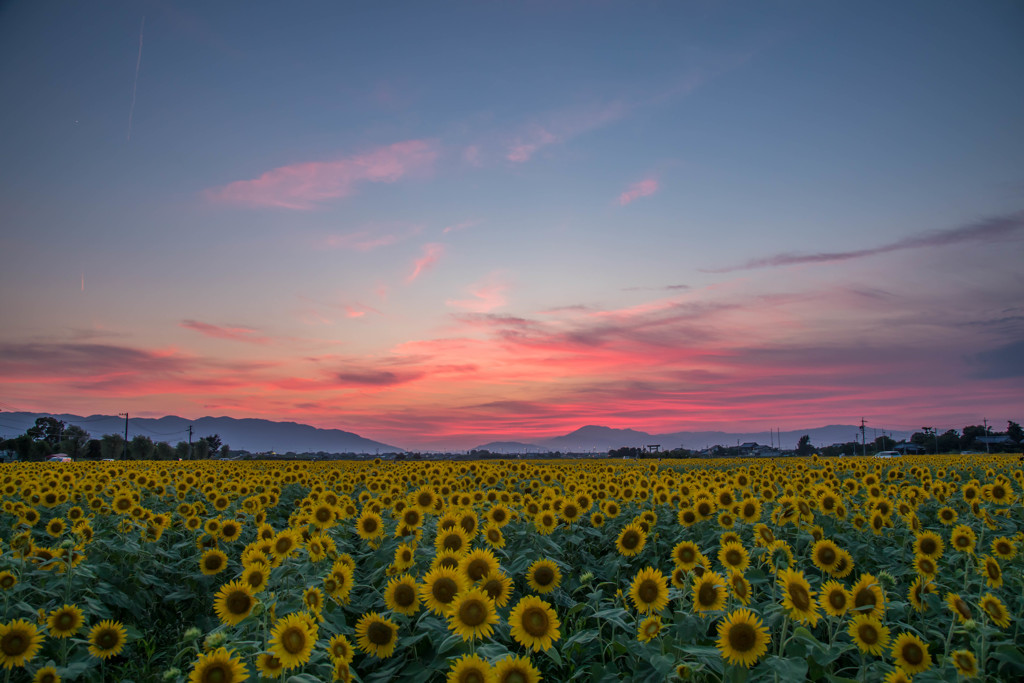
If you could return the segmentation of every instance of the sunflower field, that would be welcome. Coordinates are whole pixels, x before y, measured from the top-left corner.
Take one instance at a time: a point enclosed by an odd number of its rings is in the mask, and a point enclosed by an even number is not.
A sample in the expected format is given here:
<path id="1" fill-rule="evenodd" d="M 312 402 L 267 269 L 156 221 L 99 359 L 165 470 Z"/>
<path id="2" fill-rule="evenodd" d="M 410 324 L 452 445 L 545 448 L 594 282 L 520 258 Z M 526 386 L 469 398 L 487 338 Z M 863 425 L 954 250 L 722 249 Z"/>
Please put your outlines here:
<path id="1" fill-rule="evenodd" d="M 937 456 L 882 459 L 810 459 L 689 461 L 269 462 L 142 462 L 3 465 L 0 471 L 0 598 L 0 668 L 5 681 L 179 681 L 225 683 L 241 681 L 452 681 L 460 683 L 534 683 L 538 681 L 905 681 L 1018 680 L 1024 677 L 1024 645 L 1019 618 L 1024 608 L 1024 516 L 1021 504 L 1024 476 L 1017 456 Z"/>

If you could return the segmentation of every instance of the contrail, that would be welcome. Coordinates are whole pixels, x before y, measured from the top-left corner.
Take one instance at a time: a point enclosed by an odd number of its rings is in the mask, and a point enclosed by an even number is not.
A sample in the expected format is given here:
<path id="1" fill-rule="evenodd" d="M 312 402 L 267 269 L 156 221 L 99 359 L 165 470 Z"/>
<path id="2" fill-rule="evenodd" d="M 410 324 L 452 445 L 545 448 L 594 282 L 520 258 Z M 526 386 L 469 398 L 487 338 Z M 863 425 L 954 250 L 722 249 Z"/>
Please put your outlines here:
<path id="1" fill-rule="evenodd" d="M 145 16 L 143 16 L 140 28 L 139 47 L 131 102 L 128 125 L 127 137 L 127 141 L 130 142 L 133 115 L 136 97 L 137 84 L 141 63 L 143 43 L 143 36 Z"/>

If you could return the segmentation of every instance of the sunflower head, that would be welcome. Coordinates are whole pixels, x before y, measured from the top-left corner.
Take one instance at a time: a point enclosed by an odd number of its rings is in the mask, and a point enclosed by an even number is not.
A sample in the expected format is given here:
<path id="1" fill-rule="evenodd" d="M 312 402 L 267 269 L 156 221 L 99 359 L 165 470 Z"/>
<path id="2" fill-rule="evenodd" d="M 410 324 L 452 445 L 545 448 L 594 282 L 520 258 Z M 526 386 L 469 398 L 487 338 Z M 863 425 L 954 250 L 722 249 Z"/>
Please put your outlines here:
<path id="1" fill-rule="evenodd" d="M 458 594 L 454 600 L 448 613 L 449 628 L 467 641 L 478 637 L 483 638 L 489 637 L 493 632 L 493 625 L 499 621 L 495 605 L 486 592 L 476 588 Z"/>
<path id="2" fill-rule="evenodd" d="M 302 665 L 309 661 L 317 636 L 316 624 L 312 624 L 302 613 L 294 613 L 278 619 L 271 630 L 271 636 L 269 646 L 270 653 L 280 660 L 284 668 L 290 668 Z"/>
<path id="3" fill-rule="evenodd" d="M 89 653 L 95 658 L 107 659 L 118 655 L 125 646 L 127 638 L 127 632 L 124 626 L 117 621 L 105 620 L 93 626 L 88 634 L 89 646 Z"/>
<path id="4" fill-rule="evenodd" d="M 46 620 L 50 635 L 55 638 L 67 638 L 77 633 L 84 623 L 84 615 L 81 609 L 74 605 L 66 604 L 62 607 L 54 610 L 50 612 Z"/>
<path id="5" fill-rule="evenodd" d="M 726 597 L 726 582 L 722 576 L 714 572 L 706 571 L 702 575 L 694 577 L 692 585 L 693 609 L 698 612 L 718 610 L 724 606 Z"/>
<path id="6" fill-rule="evenodd" d="M 464 655 L 453 662 L 446 679 L 447 683 L 491 683 L 494 679 L 492 668 L 486 661 L 474 655 Z"/>
<path id="7" fill-rule="evenodd" d="M 539 683 L 541 676 L 539 670 L 534 667 L 528 657 L 515 657 L 509 656 L 496 663 L 493 669 L 495 683 Z"/>
<path id="8" fill-rule="evenodd" d="M 527 581 L 531 589 L 540 594 L 545 594 L 553 591 L 559 586 L 561 579 L 561 573 L 557 565 L 552 561 L 545 559 L 540 559 L 531 564 L 527 571 Z"/>
<path id="9" fill-rule="evenodd" d="M 801 571 L 789 569 L 785 569 L 779 572 L 778 581 L 783 590 L 783 605 L 789 612 L 790 617 L 796 621 L 814 626 L 820 617 L 814 597 L 815 593 Z"/>
<path id="10" fill-rule="evenodd" d="M 932 661 L 927 644 L 917 636 L 907 632 L 898 635 L 891 648 L 891 653 L 896 665 L 911 675 L 930 669 Z"/>
<path id="11" fill-rule="evenodd" d="M 629 591 L 629 597 L 638 611 L 645 614 L 662 611 L 668 603 L 668 581 L 660 571 L 651 567 L 647 567 L 639 572 L 634 578 Z"/>
<path id="12" fill-rule="evenodd" d="M 248 680 L 248 671 L 243 662 L 234 655 L 233 651 L 221 647 L 209 652 L 200 655 L 189 678 L 190 683 L 235 683 Z"/>
<path id="13" fill-rule="evenodd" d="M 760 618 L 747 609 L 740 609 L 732 612 L 718 625 L 717 631 L 718 635 L 717 646 L 723 658 L 728 662 L 748 668 L 754 664 L 766 651 L 770 638 L 767 630 L 762 624 Z"/>
<path id="14" fill-rule="evenodd" d="M 36 655 L 43 641 L 43 637 L 38 631 L 35 625 L 23 618 L 0 624 L 0 665 L 4 668 L 22 667 Z"/>
<path id="15" fill-rule="evenodd" d="M 551 647 L 553 642 L 560 639 L 560 622 L 552 606 L 541 598 L 534 596 L 525 596 L 515 605 L 508 617 L 512 638 L 525 647 L 534 651 L 547 650 Z"/>
<path id="16" fill-rule="evenodd" d="M 407 615 L 415 614 L 420 608 L 420 602 L 418 592 L 419 588 L 414 578 L 408 575 L 392 577 L 385 589 L 385 603 L 390 610 Z"/>
<path id="17" fill-rule="evenodd" d="M 362 616 L 357 622 L 356 627 L 357 644 L 362 651 L 379 658 L 387 658 L 393 654 L 397 641 L 398 626 L 389 619 L 384 619 L 375 612 L 371 612 Z"/>
<path id="18" fill-rule="evenodd" d="M 616 541 L 616 548 L 618 552 L 624 556 L 629 557 L 635 556 L 642 550 L 646 543 L 647 535 L 639 524 L 631 523 L 622 529 Z"/>
<path id="19" fill-rule="evenodd" d="M 878 618 L 867 614 L 855 614 L 850 622 L 848 632 L 854 642 L 863 653 L 876 655 L 880 655 L 888 643 L 890 633 L 888 627 L 882 624 Z"/>

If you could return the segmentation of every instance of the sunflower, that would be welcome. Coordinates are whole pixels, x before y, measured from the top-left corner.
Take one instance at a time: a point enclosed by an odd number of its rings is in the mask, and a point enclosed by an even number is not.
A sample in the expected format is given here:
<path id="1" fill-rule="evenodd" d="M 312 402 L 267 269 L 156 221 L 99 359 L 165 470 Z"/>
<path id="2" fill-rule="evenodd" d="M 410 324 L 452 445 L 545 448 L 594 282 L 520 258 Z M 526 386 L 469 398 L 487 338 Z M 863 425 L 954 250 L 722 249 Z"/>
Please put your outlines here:
<path id="1" fill-rule="evenodd" d="M 236 625 L 242 622 L 251 612 L 256 603 L 253 591 L 244 580 L 235 580 L 222 586 L 215 596 L 214 607 L 216 614 L 225 625 Z"/>
<path id="2" fill-rule="evenodd" d="M 701 554 L 698 546 L 694 543 L 690 541 L 680 541 L 673 549 L 672 554 L 672 558 L 676 565 L 686 570 L 692 569 L 699 561 Z"/>
<path id="3" fill-rule="evenodd" d="M 358 647 L 364 652 L 380 658 L 386 658 L 392 655 L 396 645 L 398 627 L 392 621 L 382 618 L 375 611 L 362 616 L 358 621 L 355 627 Z"/>
<path id="4" fill-rule="evenodd" d="M 201 572 L 205 575 L 210 576 L 218 574 L 227 567 L 228 559 L 227 555 L 222 551 L 216 548 L 212 548 L 204 552 L 200 560 L 200 566 Z"/>
<path id="5" fill-rule="evenodd" d="M 534 596 L 522 597 L 511 611 L 508 618 L 512 637 L 522 645 L 534 651 L 547 650 L 552 646 L 552 642 L 560 638 L 560 622 L 552 606 L 541 598 Z"/>
<path id="6" fill-rule="evenodd" d="M 638 625 L 638 630 L 637 637 L 640 642 L 649 642 L 660 634 L 662 627 L 662 621 L 660 616 L 656 615 L 645 617 Z"/>
<path id="7" fill-rule="evenodd" d="M 435 540 L 435 549 L 437 553 L 447 550 L 453 551 L 460 557 L 468 550 L 470 542 L 468 535 L 462 528 L 458 526 L 448 528 L 440 529 Z"/>
<path id="8" fill-rule="evenodd" d="M 1007 537 L 998 537 L 992 541 L 990 547 L 994 555 L 1001 559 L 1007 560 L 1011 560 L 1016 556 L 1017 552 L 1016 545 L 1013 540 Z"/>
<path id="9" fill-rule="evenodd" d="M 415 614 L 420 608 L 420 602 L 418 594 L 419 587 L 414 577 L 407 575 L 392 577 L 386 586 L 384 593 L 385 602 L 388 609 L 409 616 Z"/>
<path id="10" fill-rule="evenodd" d="M 890 631 L 879 619 L 874 616 L 866 614 L 857 614 L 852 617 L 848 629 L 848 633 L 861 652 L 866 654 L 881 655 L 883 650 L 889 642 Z"/>
<path id="11" fill-rule="evenodd" d="M 35 625 L 23 618 L 0 624 L 0 665 L 4 668 L 22 667 L 35 656 L 43 641 L 43 636 L 38 631 Z"/>
<path id="12" fill-rule="evenodd" d="M 33 683 L 61 683 L 62 680 L 59 675 L 56 668 L 51 666 L 49 666 L 38 669 L 32 679 Z"/>
<path id="13" fill-rule="evenodd" d="M 486 592 L 476 588 L 458 594 L 455 598 L 448 613 L 449 629 L 458 634 L 466 641 L 471 640 L 477 637 L 484 638 L 489 637 L 493 632 L 493 625 L 499 621 L 495 605 Z"/>
<path id="14" fill-rule="evenodd" d="M 959 525 L 954 528 L 951 537 L 951 544 L 956 550 L 966 553 L 973 553 L 976 545 L 976 536 L 973 530 L 969 526 L 963 525 Z"/>
<path id="15" fill-rule="evenodd" d="M 751 594 L 751 585 L 741 572 L 730 572 L 729 579 L 729 583 L 730 589 L 734 597 L 743 605 L 749 605 Z"/>
<path id="16" fill-rule="evenodd" d="M 976 656 L 968 650 L 955 650 L 950 655 L 951 659 L 958 674 L 967 678 L 973 678 L 977 676 L 979 672 Z"/>
<path id="17" fill-rule="evenodd" d="M 852 556 L 846 549 L 841 549 L 840 557 L 836 564 L 834 570 L 830 573 L 833 578 L 844 578 L 853 572 L 854 564 Z"/>
<path id="18" fill-rule="evenodd" d="M 778 584 L 783 588 L 783 597 L 782 604 L 789 612 L 789 616 L 795 621 L 815 626 L 820 617 L 814 598 L 815 594 L 800 570 L 783 569 L 778 573 Z"/>
<path id="19" fill-rule="evenodd" d="M 488 546 L 492 548 L 503 548 L 505 545 L 505 539 L 501 528 L 493 524 L 484 525 L 483 532 L 483 537 Z"/>
<path id="20" fill-rule="evenodd" d="M 345 635 L 341 634 L 337 634 L 330 639 L 328 646 L 328 653 L 332 662 L 336 663 L 340 662 L 348 665 L 352 660 L 354 656 L 354 652 L 351 644 Z"/>
<path id="21" fill-rule="evenodd" d="M 486 576 L 499 570 L 499 561 L 491 551 L 486 549 L 477 549 L 470 552 L 461 559 L 459 565 L 459 569 L 466 576 L 470 583 L 474 583 Z"/>
<path id="22" fill-rule="evenodd" d="M 559 586 L 561 579 L 561 572 L 555 563 L 550 560 L 544 559 L 540 559 L 531 564 L 527 571 L 527 581 L 531 589 L 539 594 L 546 594 L 553 591 Z"/>
<path id="23" fill-rule="evenodd" d="M 626 557 L 631 557 L 636 555 L 642 550 L 646 543 L 647 535 L 639 525 L 635 523 L 631 523 L 622 529 L 616 541 L 616 548 L 619 553 Z"/>
<path id="24" fill-rule="evenodd" d="M 330 575 L 323 580 L 325 590 L 330 597 L 337 602 L 342 603 L 347 603 L 349 599 L 349 595 L 353 586 L 353 569 L 348 565 L 342 562 L 335 562 L 332 568 Z"/>
<path id="25" fill-rule="evenodd" d="M 248 671 L 241 660 L 235 658 L 233 651 L 221 647 L 213 651 L 200 655 L 189 678 L 189 683 L 233 683 L 248 680 Z"/>
<path id="26" fill-rule="evenodd" d="M 973 614 L 968 604 L 962 598 L 959 594 L 950 592 L 946 594 L 945 601 L 948 607 L 953 613 L 961 624 L 973 619 Z"/>
<path id="27" fill-rule="evenodd" d="M 256 665 L 261 677 L 273 679 L 279 678 L 285 670 L 283 662 L 271 653 L 262 653 L 257 656 Z"/>
<path id="28" fill-rule="evenodd" d="M 309 610 L 317 617 L 319 621 L 324 621 L 320 613 L 324 605 L 322 592 L 318 587 L 312 586 L 303 591 L 302 599 L 304 606 Z"/>
<path id="29" fill-rule="evenodd" d="M 637 610 L 644 614 L 650 614 L 654 612 L 659 612 L 668 605 L 668 581 L 660 571 L 651 567 L 647 567 L 638 572 L 632 581 L 629 592 L 629 596 Z"/>
<path id="30" fill-rule="evenodd" d="M 1010 615 L 1006 608 L 999 598 L 987 592 L 979 601 L 979 605 L 993 623 L 1001 628 L 1007 628 L 1010 623 Z"/>
<path id="31" fill-rule="evenodd" d="M 692 583 L 693 607 L 694 611 L 709 611 L 722 609 L 726 599 L 726 582 L 722 576 L 714 572 L 706 571 L 700 576 L 695 576 Z"/>
<path id="32" fill-rule="evenodd" d="M 253 593 L 258 593 L 263 591 L 268 583 L 270 571 L 269 566 L 261 562 L 253 562 L 244 567 L 241 579 L 241 581 L 247 585 Z"/>
<path id="33" fill-rule="evenodd" d="M 398 570 L 403 571 L 412 567 L 415 562 L 415 552 L 413 547 L 406 543 L 402 543 L 395 549 L 393 564 Z"/>
<path id="34" fill-rule="evenodd" d="M 84 624 L 84 615 L 81 609 L 74 605 L 66 604 L 62 607 L 54 610 L 50 612 L 46 620 L 50 636 L 56 638 L 67 638 L 75 634 L 81 629 Z"/>
<path id="35" fill-rule="evenodd" d="M 512 594 L 513 580 L 503 572 L 499 571 L 484 577 L 477 583 L 477 587 L 485 591 L 494 602 L 496 607 L 504 607 L 508 602 Z"/>
<path id="36" fill-rule="evenodd" d="M 749 565 L 749 556 L 746 550 L 741 543 L 735 542 L 723 543 L 718 554 L 718 561 L 727 569 L 732 571 L 741 572 L 745 571 Z"/>
<path id="37" fill-rule="evenodd" d="M 841 550 L 832 540 L 824 538 L 815 542 L 811 551 L 811 557 L 813 564 L 821 570 L 830 574 L 834 571 L 841 556 Z"/>
<path id="38" fill-rule="evenodd" d="M 717 627 L 718 637 L 717 646 L 722 656 L 727 662 L 749 668 L 766 652 L 770 638 L 767 630 L 762 624 L 761 619 L 748 609 L 739 609 L 730 613 Z"/>
<path id="39" fill-rule="evenodd" d="M 903 632 L 897 636 L 892 646 L 891 653 L 895 664 L 909 674 L 915 674 L 927 670 L 931 665 L 932 661 L 929 653 L 927 644 L 917 636 L 907 632 Z"/>
<path id="40" fill-rule="evenodd" d="M 372 510 L 364 509 L 356 523 L 356 529 L 360 538 L 369 541 L 376 539 L 384 534 L 384 527 L 382 517 Z"/>
<path id="41" fill-rule="evenodd" d="M 18 581 L 17 577 L 9 571 L 0 572 L 0 590 L 8 591 L 12 589 L 17 585 Z"/>
<path id="42" fill-rule="evenodd" d="M 127 632 L 124 626 L 119 622 L 111 620 L 105 620 L 91 627 L 88 636 L 89 645 L 88 650 L 93 657 L 107 659 L 118 655 L 126 645 Z"/>
<path id="43" fill-rule="evenodd" d="M 943 525 L 948 526 L 956 523 L 958 516 L 957 512 L 948 506 L 945 506 L 940 509 L 937 514 L 938 519 Z"/>
<path id="44" fill-rule="evenodd" d="M 283 667 L 287 669 L 302 665 L 309 661 L 317 638 L 316 627 L 311 625 L 306 617 L 299 613 L 293 613 L 277 620 L 272 629 L 268 648 L 273 655 L 281 661 Z"/>
<path id="45" fill-rule="evenodd" d="M 925 531 L 915 537 L 913 548 L 915 554 L 931 558 L 932 559 L 938 559 L 943 554 L 944 546 L 941 536 L 930 531 Z"/>
<path id="46" fill-rule="evenodd" d="M 419 588 L 420 596 L 426 607 L 439 616 L 446 615 L 456 595 L 467 588 L 463 574 L 451 568 L 443 567 L 437 567 L 429 572 L 423 577 L 423 581 Z"/>
<path id="47" fill-rule="evenodd" d="M 506 657 L 495 664 L 493 670 L 495 683 L 539 683 L 541 679 L 541 674 L 532 664 L 528 657 Z"/>
<path id="48" fill-rule="evenodd" d="M 902 669 L 897 667 L 884 676 L 883 683 L 912 683 L 912 677 Z"/>
<path id="49" fill-rule="evenodd" d="M 985 579 L 987 586 L 991 588 L 1000 588 L 1003 584 L 1003 578 L 1001 566 L 997 560 L 991 556 L 987 555 L 983 557 L 983 561 L 979 567 L 979 572 Z"/>
<path id="50" fill-rule="evenodd" d="M 830 616 L 840 617 L 844 615 L 852 604 L 852 594 L 842 584 L 834 580 L 831 580 L 822 585 L 818 599 L 820 607 Z"/>
<path id="51" fill-rule="evenodd" d="M 913 565 L 916 573 L 922 577 L 927 579 L 931 579 L 935 577 L 938 571 L 938 566 L 933 558 L 923 555 L 915 555 Z"/>
<path id="52" fill-rule="evenodd" d="M 465 655 L 454 661 L 446 679 L 446 683 L 494 683 L 495 679 L 492 667 L 484 660 L 475 655 Z"/>
<path id="53" fill-rule="evenodd" d="M 879 618 L 883 617 L 885 612 L 885 597 L 877 578 L 868 573 L 863 573 L 851 590 L 853 601 L 852 611 L 861 614 L 870 614 Z"/>

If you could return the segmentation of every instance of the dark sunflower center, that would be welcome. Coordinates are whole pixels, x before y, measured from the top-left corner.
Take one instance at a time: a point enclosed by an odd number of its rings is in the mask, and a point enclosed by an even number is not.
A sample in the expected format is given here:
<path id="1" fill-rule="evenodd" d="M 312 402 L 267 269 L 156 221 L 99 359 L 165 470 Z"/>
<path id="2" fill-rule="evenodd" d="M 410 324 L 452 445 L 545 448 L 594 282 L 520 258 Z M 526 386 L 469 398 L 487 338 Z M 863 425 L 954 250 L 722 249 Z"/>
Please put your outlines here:
<path id="1" fill-rule="evenodd" d="M 285 631 L 282 635 L 280 640 L 283 647 L 291 654 L 298 654 L 303 650 L 306 644 L 306 634 L 301 628 L 293 627 Z"/>
<path id="2" fill-rule="evenodd" d="M 637 593 L 642 602 L 649 604 L 656 602 L 660 595 L 660 588 L 656 581 L 645 579 L 638 588 Z"/>
<path id="3" fill-rule="evenodd" d="M 395 603 L 402 607 L 409 607 L 415 603 L 415 590 L 407 584 L 401 584 L 396 587 L 394 595 Z"/>
<path id="4" fill-rule="evenodd" d="M 833 548 L 827 546 L 820 549 L 818 553 L 818 558 L 820 563 L 825 566 L 832 565 L 836 559 L 836 554 Z"/>
<path id="5" fill-rule="evenodd" d="M 629 531 L 623 535 L 621 543 L 624 548 L 631 550 L 637 547 L 639 543 L 639 534 L 634 531 Z"/>
<path id="6" fill-rule="evenodd" d="M 546 612 L 540 608 L 534 607 L 526 609 L 522 618 L 523 629 L 530 635 L 534 637 L 540 637 L 548 634 L 549 627 L 549 622 Z"/>
<path id="7" fill-rule="evenodd" d="M 478 670 L 473 669 L 471 670 L 462 672 L 459 678 L 459 683 L 484 683 L 484 678 Z"/>
<path id="8" fill-rule="evenodd" d="M 504 683 L 528 683 L 529 680 L 524 672 L 517 670 L 507 671 L 504 679 Z"/>
<path id="9" fill-rule="evenodd" d="M 877 630 L 873 625 L 865 623 L 860 625 L 858 628 L 858 636 L 862 642 L 869 646 L 875 645 L 879 640 L 879 634 Z"/>
<path id="10" fill-rule="evenodd" d="M 226 683 L 232 680 L 230 669 L 223 664 L 217 663 L 203 672 L 203 676 L 201 680 L 205 683 Z"/>
<path id="11" fill-rule="evenodd" d="M 13 657 L 21 655 L 27 648 L 25 640 L 20 633 L 12 633 L 5 636 L 0 643 L 0 647 L 5 655 Z"/>
<path id="12" fill-rule="evenodd" d="M 709 606 L 714 604 L 718 597 L 718 592 L 715 586 L 710 583 L 703 583 L 699 589 L 698 594 L 698 601 L 703 606 Z"/>
<path id="13" fill-rule="evenodd" d="M 445 537 L 443 547 L 457 551 L 461 549 L 463 544 L 462 537 L 456 534 L 451 534 Z"/>
<path id="14" fill-rule="evenodd" d="M 741 552 L 735 549 L 731 549 L 725 554 L 726 563 L 732 566 L 740 566 L 743 557 Z"/>
<path id="15" fill-rule="evenodd" d="M 447 577 L 443 577 L 434 582 L 432 589 L 432 596 L 439 602 L 447 604 L 454 598 L 458 588 L 454 580 Z"/>
<path id="16" fill-rule="evenodd" d="M 957 599 L 955 602 L 955 607 L 956 609 L 964 619 L 971 619 L 972 614 L 968 605 L 961 599 Z"/>
<path id="17" fill-rule="evenodd" d="M 554 580 L 554 572 L 550 567 L 544 566 L 540 566 L 534 573 L 534 579 L 535 583 L 541 586 L 546 586 L 551 584 Z"/>
<path id="18" fill-rule="evenodd" d="M 835 609 L 842 609 L 846 604 L 846 596 L 840 591 L 834 591 L 829 594 L 828 600 L 831 606 Z"/>
<path id="19" fill-rule="evenodd" d="M 795 608 L 799 610 L 807 610 L 810 606 L 810 597 L 808 592 L 802 584 L 794 583 L 795 584 L 790 584 L 789 589 L 790 598 Z"/>
<path id="20" fill-rule="evenodd" d="M 757 640 L 757 634 L 755 629 L 751 624 L 743 623 L 733 624 L 729 630 L 728 635 L 728 642 L 732 650 L 741 653 L 749 652 L 755 647 Z"/>
<path id="21" fill-rule="evenodd" d="M 920 548 L 922 553 L 930 555 L 937 551 L 937 546 L 933 538 L 925 538 L 921 541 Z"/>
<path id="22" fill-rule="evenodd" d="M 502 522 L 506 519 L 506 515 L 504 511 L 499 509 L 495 509 L 497 510 L 492 511 L 492 520 L 498 523 Z"/>
<path id="23" fill-rule="evenodd" d="M 368 626 L 367 633 L 367 637 L 370 642 L 381 647 L 387 645 L 391 642 L 393 635 L 392 629 L 388 625 L 381 622 L 375 621 Z"/>
<path id="24" fill-rule="evenodd" d="M 460 606 L 459 613 L 460 620 L 468 626 L 473 627 L 481 625 L 486 620 L 486 608 L 478 601 L 472 600 L 466 602 Z"/>
<path id="25" fill-rule="evenodd" d="M 936 571 L 934 565 L 930 560 L 926 558 L 922 558 L 919 564 L 921 571 L 927 574 L 932 574 Z"/>
<path id="26" fill-rule="evenodd" d="M 422 507 L 427 507 L 431 505 L 433 501 L 431 495 L 427 493 L 421 493 L 417 498 L 417 504 Z"/>
<path id="27" fill-rule="evenodd" d="M 680 550 L 679 555 L 680 560 L 684 563 L 689 563 L 695 561 L 695 554 L 692 548 L 684 548 Z"/>
<path id="28" fill-rule="evenodd" d="M 474 582 L 479 580 L 488 573 L 490 569 L 489 562 L 484 559 L 475 559 L 468 564 L 467 569 L 467 574 Z"/>
<path id="29" fill-rule="evenodd" d="M 364 532 L 368 533 L 372 533 L 376 531 L 378 527 L 376 520 L 372 518 L 368 518 L 363 521 L 363 528 Z"/>
<path id="30" fill-rule="evenodd" d="M 236 615 L 245 614 L 250 611 L 252 604 L 251 598 L 245 592 L 236 592 L 229 595 L 225 603 L 229 612 Z"/>
<path id="31" fill-rule="evenodd" d="M 96 643 L 103 649 L 112 649 L 118 642 L 118 635 L 111 631 L 107 630 L 100 633 L 96 639 Z"/>
<path id="32" fill-rule="evenodd" d="M 987 572 L 990 578 L 995 579 L 999 579 L 1001 572 L 999 566 L 993 562 L 989 562 L 986 566 Z"/>
<path id="33" fill-rule="evenodd" d="M 292 544 L 291 539 L 279 539 L 275 544 L 275 552 L 282 555 L 290 551 Z"/>
<path id="34" fill-rule="evenodd" d="M 332 517 L 331 511 L 326 508 L 319 508 L 316 512 L 316 519 L 320 522 L 325 522 L 329 521 Z"/>
<path id="35" fill-rule="evenodd" d="M 913 642 L 910 642 L 905 644 L 902 650 L 903 659 L 913 666 L 916 666 L 922 663 L 924 654 L 920 646 Z"/>
<path id="36" fill-rule="evenodd" d="M 855 595 L 855 605 L 857 608 L 868 607 L 874 608 L 877 604 L 875 593 L 867 588 L 863 588 Z"/>
<path id="37" fill-rule="evenodd" d="M 75 619 L 73 615 L 68 613 L 60 613 L 55 620 L 56 629 L 60 631 L 67 631 L 74 627 Z"/>

